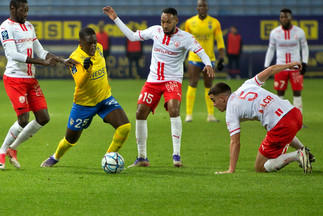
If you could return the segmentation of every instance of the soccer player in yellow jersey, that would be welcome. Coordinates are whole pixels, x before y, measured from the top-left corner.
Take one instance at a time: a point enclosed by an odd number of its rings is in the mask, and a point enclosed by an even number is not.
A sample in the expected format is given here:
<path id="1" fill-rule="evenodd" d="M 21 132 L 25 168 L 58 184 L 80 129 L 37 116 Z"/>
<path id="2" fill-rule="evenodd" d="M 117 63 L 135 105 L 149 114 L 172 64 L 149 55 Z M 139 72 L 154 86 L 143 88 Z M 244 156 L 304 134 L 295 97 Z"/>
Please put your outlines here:
<path id="1" fill-rule="evenodd" d="M 70 58 L 82 63 L 73 66 L 70 69 L 76 84 L 74 96 L 74 103 L 70 115 L 65 136 L 60 142 L 55 153 L 42 163 L 40 167 L 51 167 L 57 163 L 67 150 L 74 146 L 80 137 L 83 130 L 89 127 L 94 116 L 97 114 L 102 118 L 105 123 L 108 123 L 113 126 L 116 130 L 109 148 L 106 152 L 117 152 L 122 146 L 128 137 L 131 127 L 128 119 L 124 111 L 115 98 L 111 94 L 111 89 L 108 82 L 105 59 L 104 60 L 102 46 L 98 44 L 95 32 L 92 28 L 86 27 L 79 31 L 79 47 L 71 54 Z"/>
<path id="2" fill-rule="evenodd" d="M 212 62 L 214 68 L 216 59 L 214 52 L 214 41 L 216 40 L 219 53 L 219 59 L 217 64 L 217 68 L 220 72 L 223 68 L 224 54 L 224 49 L 225 47 L 220 22 L 216 19 L 208 15 L 208 2 L 205 0 L 197 0 L 197 7 L 198 15 L 192 17 L 186 21 L 185 26 L 185 31 L 191 33 L 202 46 L 208 55 Z M 192 117 L 193 109 L 197 87 L 198 82 L 200 74 L 205 66 L 201 60 L 197 55 L 192 52 L 189 52 L 188 60 L 189 64 L 188 66 L 189 84 L 186 97 L 186 122 L 192 122 Z M 205 90 L 205 97 L 207 109 L 208 114 L 207 121 L 218 121 L 214 116 L 214 108 L 212 102 L 208 96 L 208 93 L 212 85 L 213 77 L 209 77 L 206 73 L 203 73 Z"/>

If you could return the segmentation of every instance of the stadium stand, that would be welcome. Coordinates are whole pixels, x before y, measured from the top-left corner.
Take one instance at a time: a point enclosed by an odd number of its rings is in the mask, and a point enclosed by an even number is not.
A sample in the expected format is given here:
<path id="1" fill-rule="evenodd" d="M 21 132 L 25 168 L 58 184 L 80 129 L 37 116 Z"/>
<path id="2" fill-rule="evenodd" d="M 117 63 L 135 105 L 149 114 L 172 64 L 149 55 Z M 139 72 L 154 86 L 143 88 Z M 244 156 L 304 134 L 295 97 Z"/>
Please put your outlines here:
<path id="1" fill-rule="evenodd" d="M 44 1 L 34 0 L 29 0 L 29 5 L 34 9 L 30 11 L 30 16 L 34 16 L 51 15 L 55 16 L 64 15 L 77 15 L 81 14 L 87 16 L 98 15 L 98 11 L 100 11 L 102 7 L 108 4 L 114 7 L 120 15 L 132 15 L 136 16 L 145 14 L 146 15 L 155 15 L 160 13 L 161 7 L 171 6 L 177 8 L 181 15 L 190 15 L 196 13 L 196 0 L 165 0 L 161 1 L 143 0 L 108 0 L 110 1 L 102 0 L 67 0 L 48 0 Z M 282 7 L 282 2 L 274 0 L 226 0 L 222 1 L 216 0 L 209 0 L 210 12 L 219 16 L 240 15 L 276 15 L 278 10 Z M 300 15 L 323 15 L 323 0 L 284 0 L 284 6 L 292 8 L 294 13 Z M 9 15 L 8 7 L 10 0 L 0 0 L 0 14 L 5 15 Z"/>

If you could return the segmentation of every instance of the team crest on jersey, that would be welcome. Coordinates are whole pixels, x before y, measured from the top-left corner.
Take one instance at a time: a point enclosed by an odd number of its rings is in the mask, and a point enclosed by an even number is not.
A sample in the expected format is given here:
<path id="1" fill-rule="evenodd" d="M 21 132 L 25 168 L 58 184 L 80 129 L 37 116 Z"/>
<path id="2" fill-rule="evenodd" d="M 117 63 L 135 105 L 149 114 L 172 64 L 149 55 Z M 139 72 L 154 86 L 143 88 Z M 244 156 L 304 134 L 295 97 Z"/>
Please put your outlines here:
<path id="1" fill-rule="evenodd" d="M 9 36 L 7 30 L 3 31 L 1 33 L 3 40 L 8 40 L 9 38 Z"/>
<path id="2" fill-rule="evenodd" d="M 298 40 L 296 39 L 298 39 L 298 35 L 294 35 L 294 39 Z"/>
<path id="3" fill-rule="evenodd" d="M 72 74 L 75 74 L 77 71 L 77 69 L 75 65 L 74 64 L 72 68 L 71 66 L 71 70 Z"/>
<path id="4" fill-rule="evenodd" d="M 99 47 L 97 47 L 97 51 L 98 51 L 101 57 L 104 57 L 102 52 L 101 51 Z"/>
<path id="5" fill-rule="evenodd" d="M 175 47 L 179 47 L 181 45 L 180 41 L 175 41 L 174 43 Z"/>
<path id="6" fill-rule="evenodd" d="M 19 99 L 20 104 L 21 103 L 25 103 L 26 99 L 26 97 L 24 96 L 20 96 Z"/>
<path id="7" fill-rule="evenodd" d="M 208 28 L 211 29 L 212 29 L 212 22 L 209 22 L 208 24 Z"/>
<path id="8" fill-rule="evenodd" d="M 72 117 L 70 120 L 70 125 L 73 125 L 74 123 L 74 119 Z"/>
<path id="9" fill-rule="evenodd" d="M 31 29 L 32 29 L 32 25 L 30 24 L 27 26 Z"/>

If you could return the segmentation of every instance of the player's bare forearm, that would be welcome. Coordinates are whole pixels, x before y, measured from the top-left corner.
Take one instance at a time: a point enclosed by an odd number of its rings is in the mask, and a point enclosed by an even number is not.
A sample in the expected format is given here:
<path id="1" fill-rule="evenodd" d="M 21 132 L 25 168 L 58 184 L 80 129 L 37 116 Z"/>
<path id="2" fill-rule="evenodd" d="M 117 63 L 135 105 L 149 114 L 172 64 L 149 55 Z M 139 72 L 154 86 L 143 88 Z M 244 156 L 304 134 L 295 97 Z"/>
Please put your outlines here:
<path id="1" fill-rule="evenodd" d="M 52 58 L 54 62 L 55 60 L 56 62 L 57 63 L 61 63 L 64 61 L 62 59 L 55 55 L 51 53 L 48 53 L 45 58 L 48 59 L 48 58 Z"/>
<path id="2" fill-rule="evenodd" d="M 115 20 L 117 17 L 117 15 L 113 8 L 111 6 L 107 6 L 102 9 L 104 14 L 108 15 L 111 20 Z"/>
<path id="3" fill-rule="evenodd" d="M 36 64 L 45 66 L 49 66 L 56 67 L 56 65 L 57 61 L 56 61 L 51 57 L 46 59 L 46 60 L 38 58 L 34 58 L 28 57 L 27 56 L 26 63 L 32 64 Z"/>
<path id="4" fill-rule="evenodd" d="M 279 65 L 273 65 L 267 68 L 261 72 L 257 75 L 259 81 L 261 82 L 265 82 L 270 76 L 275 74 L 281 71 L 288 69 L 297 69 L 301 70 L 302 68 L 302 64 L 298 62 L 291 62 L 291 63 Z"/>
<path id="5" fill-rule="evenodd" d="M 228 172 L 231 173 L 235 172 L 236 166 L 238 159 L 240 151 L 240 133 L 239 133 L 232 136 L 231 135 L 230 148 L 230 163 Z"/>
<path id="6" fill-rule="evenodd" d="M 238 158 L 240 151 L 240 133 L 238 133 L 230 137 L 231 138 L 230 145 L 230 160 L 229 169 L 226 171 L 218 171 L 214 173 L 216 174 L 221 174 L 230 173 L 234 173 L 235 171 L 236 166 L 238 159 Z"/>

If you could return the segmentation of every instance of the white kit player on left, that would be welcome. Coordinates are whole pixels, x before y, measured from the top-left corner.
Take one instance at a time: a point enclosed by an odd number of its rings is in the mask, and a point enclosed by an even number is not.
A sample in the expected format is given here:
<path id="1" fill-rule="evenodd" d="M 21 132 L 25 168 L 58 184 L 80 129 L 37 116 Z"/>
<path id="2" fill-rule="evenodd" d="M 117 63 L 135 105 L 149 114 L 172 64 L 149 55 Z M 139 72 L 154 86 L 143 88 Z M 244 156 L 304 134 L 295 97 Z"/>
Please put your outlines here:
<path id="1" fill-rule="evenodd" d="M 5 169 L 6 154 L 10 161 L 16 168 L 21 168 L 17 158 L 17 147 L 23 142 L 29 139 L 49 121 L 49 116 L 46 101 L 38 82 L 35 78 L 35 69 L 34 64 L 55 67 L 57 63 L 63 63 L 71 66 L 79 62 L 69 59 L 64 60 L 44 50 L 37 38 L 34 27 L 30 22 L 26 21 L 29 9 L 27 0 L 10 0 L 10 18 L 4 21 L 0 26 L 1 40 L 7 60 L 7 63 L 3 78 L 3 82 L 8 96 L 12 104 L 17 116 L 17 121 L 11 127 L 0 149 L 0 169 Z M 36 119 L 29 122 L 29 111 L 33 111 Z M 33 57 L 35 52 L 39 58 Z"/>

